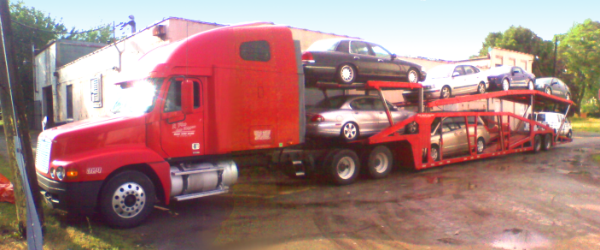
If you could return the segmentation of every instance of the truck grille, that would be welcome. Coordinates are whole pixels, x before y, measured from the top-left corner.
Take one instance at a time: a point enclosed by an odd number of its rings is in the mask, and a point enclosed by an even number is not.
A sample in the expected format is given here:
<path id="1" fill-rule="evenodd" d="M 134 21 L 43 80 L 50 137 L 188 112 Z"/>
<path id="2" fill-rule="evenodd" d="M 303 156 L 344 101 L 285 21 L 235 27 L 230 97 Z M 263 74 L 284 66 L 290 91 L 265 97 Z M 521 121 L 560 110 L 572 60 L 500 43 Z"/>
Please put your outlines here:
<path id="1" fill-rule="evenodd" d="M 48 173 L 50 157 L 50 153 L 51 149 L 52 141 L 51 139 L 39 138 L 37 147 L 36 158 L 36 169 L 43 173 Z"/>

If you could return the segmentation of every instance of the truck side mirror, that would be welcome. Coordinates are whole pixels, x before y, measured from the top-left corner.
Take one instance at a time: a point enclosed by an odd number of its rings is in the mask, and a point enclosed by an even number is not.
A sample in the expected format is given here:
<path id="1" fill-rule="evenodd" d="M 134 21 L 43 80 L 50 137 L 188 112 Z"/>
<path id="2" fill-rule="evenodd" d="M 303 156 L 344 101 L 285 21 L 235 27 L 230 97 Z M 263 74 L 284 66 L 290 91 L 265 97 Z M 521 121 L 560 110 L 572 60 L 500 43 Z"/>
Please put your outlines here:
<path id="1" fill-rule="evenodd" d="M 181 89 L 181 105 L 182 105 L 181 109 L 184 114 L 191 114 L 193 110 L 194 100 L 193 101 L 194 96 L 194 92 L 193 89 L 194 83 L 193 81 L 189 79 L 185 79 L 181 84 L 182 84 Z"/>

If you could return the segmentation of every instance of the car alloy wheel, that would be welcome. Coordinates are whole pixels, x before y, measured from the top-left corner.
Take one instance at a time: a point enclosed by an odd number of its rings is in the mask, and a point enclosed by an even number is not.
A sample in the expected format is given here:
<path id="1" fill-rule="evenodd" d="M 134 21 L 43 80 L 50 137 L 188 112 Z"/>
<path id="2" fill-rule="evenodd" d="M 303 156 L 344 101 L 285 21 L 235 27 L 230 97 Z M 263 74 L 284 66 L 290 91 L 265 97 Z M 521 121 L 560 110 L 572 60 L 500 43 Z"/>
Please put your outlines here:
<path id="1" fill-rule="evenodd" d="M 353 66 L 349 65 L 350 64 L 345 64 L 340 67 L 338 73 L 338 77 L 340 81 L 340 83 L 345 84 L 352 84 L 354 81 L 356 77 L 356 74 L 354 69 Z"/>
<path id="2" fill-rule="evenodd" d="M 478 86 L 477 92 L 480 94 L 484 94 L 486 90 L 485 85 L 484 83 L 480 83 Z"/>
<path id="3" fill-rule="evenodd" d="M 409 82 L 412 83 L 417 83 L 419 79 L 418 74 L 414 69 L 410 69 L 412 70 L 409 70 L 407 75 L 409 76 L 407 77 Z"/>
<path id="4" fill-rule="evenodd" d="M 548 87 L 546 87 L 544 91 L 546 94 L 552 95 L 552 90 Z"/>
<path id="5" fill-rule="evenodd" d="M 477 142 L 477 153 L 479 154 L 483 153 L 483 152 L 485 148 L 485 142 L 483 138 L 479 138 Z"/>
<path id="6" fill-rule="evenodd" d="M 444 86 L 441 90 L 440 94 L 440 98 L 445 99 L 445 98 L 449 98 L 450 96 L 450 88 L 448 86 Z"/>
<path id="7" fill-rule="evenodd" d="M 434 162 L 435 161 L 439 161 L 439 149 L 437 145 L 432 145 L 431 147 L 431 151 L 430 155 Z"/>
<path id="8" fill-rule="evenodd" d="M 510 87 L 510 83 L 509 83 L 508 79 L 504 79 L 502 83 L 502 87 L 504 91 L 508 91 Z"/>
<path id="9" fill-rule="evenodd" d="M 567 93 L 566 97 L 565 98 L 566 100 L 570 100 L 570 93 Z"/>
<path id="10" fill-rule="evenodd" d="M 527 85 L 528 89 L 530 90 L 534 90 L 534 86 L 530 80 L 528 80 Z"/>
<path id="11" fill-rule="evenodd" d="M 350 122 L 344 125 L 342 129 L 342 133 L 343 137 L 347 140 L 353 140 L 357 138 L 358 134 L 358 128 L 354 123 Z"/>

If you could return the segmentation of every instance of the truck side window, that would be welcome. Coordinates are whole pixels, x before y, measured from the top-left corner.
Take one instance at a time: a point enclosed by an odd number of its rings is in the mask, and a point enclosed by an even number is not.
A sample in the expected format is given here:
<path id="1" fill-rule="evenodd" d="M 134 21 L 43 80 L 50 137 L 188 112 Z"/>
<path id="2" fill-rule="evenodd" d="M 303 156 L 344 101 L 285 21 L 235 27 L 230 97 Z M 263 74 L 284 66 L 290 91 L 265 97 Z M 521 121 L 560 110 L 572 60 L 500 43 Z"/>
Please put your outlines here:
<path id="1" fill-rule="evenodd" d="M 201 100 L 200 95 L 200 83 L 196 81 L 194 81 L 193 89 L 194 93 L 194 109 L 199 108 L 201 103 L 200 100 Z"/>
<path id="2" fill-rule="evenodd" d="M 243 60 L 252 61 L 258 61 L 265 62 L 269 61 L 271 56 L 270 53 L 270 46 L 268 42 L 264 40 L 256 41 L 243 42 L 240 46 L 240 55 Z"/>
<path id="3" fill-rule="evenodd" d="M 177 111 L 181 110 L 181 81 L 172 81 L 169 87 L 166 99 L 165 101 L 164 112 L 170 112 Z"/>

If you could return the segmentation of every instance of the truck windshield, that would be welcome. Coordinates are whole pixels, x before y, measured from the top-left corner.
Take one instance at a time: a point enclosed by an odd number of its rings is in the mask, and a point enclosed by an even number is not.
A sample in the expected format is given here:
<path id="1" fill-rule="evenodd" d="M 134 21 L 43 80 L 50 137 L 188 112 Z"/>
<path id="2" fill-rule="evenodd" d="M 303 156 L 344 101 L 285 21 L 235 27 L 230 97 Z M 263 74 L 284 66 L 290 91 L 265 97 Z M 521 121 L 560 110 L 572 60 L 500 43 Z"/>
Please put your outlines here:
<path id="1" fill-rule="evenodd" d="M 154 107 L 160 87 L 164 79 L 154 78 L 138 81 L 125 83 L 121 85 L 122 89 L 118 94 L 119 96 L 115 104 L 111 110 L 115 114 L 119 113 L 124 114 L 141 114 L 149 112 Z"/>

